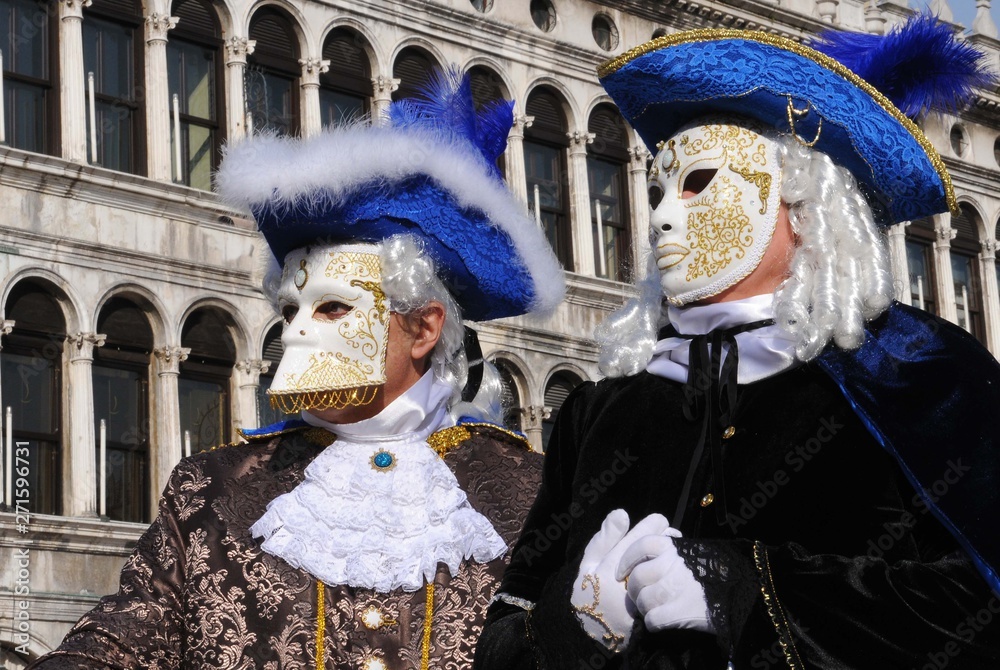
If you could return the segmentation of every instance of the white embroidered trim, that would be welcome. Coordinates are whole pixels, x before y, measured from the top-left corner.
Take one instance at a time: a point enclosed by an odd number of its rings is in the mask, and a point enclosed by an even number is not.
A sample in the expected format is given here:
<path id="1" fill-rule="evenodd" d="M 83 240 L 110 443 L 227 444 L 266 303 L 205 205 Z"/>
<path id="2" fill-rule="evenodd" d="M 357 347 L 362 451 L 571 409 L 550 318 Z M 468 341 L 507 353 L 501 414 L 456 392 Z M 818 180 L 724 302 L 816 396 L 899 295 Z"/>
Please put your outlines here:
<path id="1" fill-rule="evenodd" d="M 494 595 L 489 604 L 492 605 L 497 602 L 502 602 L 519 608 L 529 612 L 535 608 L 535 603 L 526 599 L 520 598 L 503 592 L 499 592 Z"/>
<path id="2" fill-rule="evenodd" d="M 266 513 L 250 528 L 253 536 L 266 538 L 261 548 L 327 583 L 386 592 L 399 588 L 414 592 L 433 579 L 439 563 L 446 564 L 454 577 L 465 558 L 485 563 L 502 555 L 508 547 L 485 517 L 472 508 L 452 472 L 426 442 L 418 439 L 387 445 L 338 440 L 322 452 L 305 470 L 305 479 L 299 486 L 269 503 Z M 371 458 L 382 449 L 394 453 L 396 466 L 387 471 L 372 467 Z"/>

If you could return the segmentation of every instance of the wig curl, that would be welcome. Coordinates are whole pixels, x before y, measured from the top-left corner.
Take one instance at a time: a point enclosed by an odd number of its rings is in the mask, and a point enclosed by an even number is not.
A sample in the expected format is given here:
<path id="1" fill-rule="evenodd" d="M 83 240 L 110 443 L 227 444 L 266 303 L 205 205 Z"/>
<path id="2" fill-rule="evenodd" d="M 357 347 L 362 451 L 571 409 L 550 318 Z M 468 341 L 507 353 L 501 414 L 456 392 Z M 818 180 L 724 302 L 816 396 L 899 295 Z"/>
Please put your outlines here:
<path id="1" fill-rule="evenodd" d="M 849 171 L 836 165 L 826 154 L 803 146 L 788 135 L 778 138 L 783 165 L 781 197 L 788 206 L 789 220 L 797 240 L 787 279 L 774 291 L 774 321 L 794 338 L 797 359 L 807 362 L 819 354 L 832 339 L 840 349 L 855 349 L 864 342 L 864 323 L 887 309 L 893 297 L 892 275 L 884 239 L 877 229 L 870 208 Z M 599 366 L 603 374 L 613 378 L 642 372 L 651 360 L 659 328 L 667 322 L 657 266 L 651 248 L 641 250 L 647 271 L 637 285 L 640 294 L 609 315 L 594 333 L 599 347 Z"/>

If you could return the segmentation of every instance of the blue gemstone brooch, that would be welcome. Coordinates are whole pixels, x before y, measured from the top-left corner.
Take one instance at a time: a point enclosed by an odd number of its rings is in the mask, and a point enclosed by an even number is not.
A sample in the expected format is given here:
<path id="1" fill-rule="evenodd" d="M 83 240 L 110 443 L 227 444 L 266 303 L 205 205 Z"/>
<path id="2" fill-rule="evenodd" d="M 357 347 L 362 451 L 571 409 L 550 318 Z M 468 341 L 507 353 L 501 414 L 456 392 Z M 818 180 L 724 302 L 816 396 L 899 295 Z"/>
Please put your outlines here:
<path id="1" fill-rule="evenodd" d="M 371 456 L 370 461 L 372 468 L 378 471 L 388 471 L 392 469 L 396 466 L 396 456 L 390 452 L 384 450 L 380 450 Z"/>

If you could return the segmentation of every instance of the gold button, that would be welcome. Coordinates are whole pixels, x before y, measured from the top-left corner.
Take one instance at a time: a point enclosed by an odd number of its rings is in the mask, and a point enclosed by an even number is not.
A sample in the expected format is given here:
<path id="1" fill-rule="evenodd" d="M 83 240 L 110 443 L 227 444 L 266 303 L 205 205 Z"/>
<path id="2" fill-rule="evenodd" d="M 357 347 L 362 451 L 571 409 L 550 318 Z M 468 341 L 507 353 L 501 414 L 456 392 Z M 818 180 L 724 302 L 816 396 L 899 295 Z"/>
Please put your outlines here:
<path id="1" fill-rule="evenodd" d="M 702 507 L 706 507 L 710 505 L 714 502 L 714 496 L 712 493 L 708 493 L 702 498 L 700 503 Z"/>
<path id="2" fill-rule="evenodd" d="M 735 434 L 736 430 L 734 426 L 728 426 L 724 431 L 722 435 L 722 439 L 729 439 Z"/>

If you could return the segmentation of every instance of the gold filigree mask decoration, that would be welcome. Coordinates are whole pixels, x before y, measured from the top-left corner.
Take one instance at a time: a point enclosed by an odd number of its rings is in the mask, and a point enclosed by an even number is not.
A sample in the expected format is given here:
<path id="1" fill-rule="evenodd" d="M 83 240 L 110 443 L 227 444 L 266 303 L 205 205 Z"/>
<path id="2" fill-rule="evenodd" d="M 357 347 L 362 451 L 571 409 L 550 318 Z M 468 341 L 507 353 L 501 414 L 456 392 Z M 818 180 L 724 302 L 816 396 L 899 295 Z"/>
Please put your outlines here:
<path id="1" fill-rule="evenodd" d="M 660 143 L 649 177 L 650 202 L 653 208 L 651 216 L 651 241 L 661 278 L 661 288 L 671 304 L 680 306 L 716 295 L 740 282 L 758 266 L 772 238 L 779 211 L 781 170 L 778 146 L 773 134 L 754 122 L 734 117 L 710 117 L 684 126 L 672 137 Z"/>
<path id="2" fill-rule="evenodd" d="M 368 404 L 374 399 L 377 389 L 385 383 L 385 359 L 388 340 L 389 306 L 381 287 L 381 270 L 377 246 L 368 244 L 328 245 L 295 250 L 286 256 L 278 300 L 286 322 L 282 338 L 284 352 L 268 394 L 272 405 L 290 413 L 306 410 L 340 409 Z"/>

